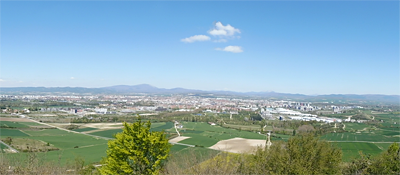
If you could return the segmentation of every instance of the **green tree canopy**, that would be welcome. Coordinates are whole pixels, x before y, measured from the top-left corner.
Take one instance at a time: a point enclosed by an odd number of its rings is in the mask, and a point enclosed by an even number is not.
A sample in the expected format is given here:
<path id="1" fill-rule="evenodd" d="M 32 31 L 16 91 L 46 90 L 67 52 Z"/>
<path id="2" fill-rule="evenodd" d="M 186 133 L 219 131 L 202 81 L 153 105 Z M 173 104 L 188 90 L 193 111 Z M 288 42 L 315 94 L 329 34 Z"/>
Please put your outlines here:
<path id="1" fill-rule="evenodd" d="M 110 140 L 108 143 L 107 157 L 103 158 L 102 162 L 103 166 L 98 170 L 103 174 L 158 174 L 160 170 L 163 166 L 163 162 L 168 156 L 171 145 L 169 143 L 164 132 L 150 132 L 151 124 L 149 120 L 146 124 L 139 119 L 137 122 L 132 124 L 123 123 L 124 127 L 122 132 L 115 135 L 115 140 Z"/>
<path id="2" fill-rule="evenodd" d="M 248 165 L 243 166 L 243 168 L 239 171 L 246 174 L 336 174 L 340 172 L 340 168 L 338 167 L 342 160 L 342 151 L 338 148 L 333 146 L 328 142 L 322 141 L 310 134 L 301 134 L 289 139 L 288 142 L 274 142 L 269 149 L 259 149 L 248 162 Z"/>

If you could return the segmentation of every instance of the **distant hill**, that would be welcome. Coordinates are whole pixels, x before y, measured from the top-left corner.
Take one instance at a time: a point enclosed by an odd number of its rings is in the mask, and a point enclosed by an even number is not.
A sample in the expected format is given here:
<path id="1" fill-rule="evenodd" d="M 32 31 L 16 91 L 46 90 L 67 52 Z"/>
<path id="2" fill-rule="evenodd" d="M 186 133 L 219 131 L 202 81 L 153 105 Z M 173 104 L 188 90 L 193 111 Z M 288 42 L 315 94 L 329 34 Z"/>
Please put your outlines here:
<path id="1" fill-rule="evenodd" d="M 159 88 L 146 84 L 140 84 L 131 86 L 127 85 L 120 85 L 107 87 L 97 88 L 71 87 L 0 87 L 0 94 L 36 93 L 66 93 L 89 94 L 135 94 L 139 93 L 154 94 L 189 94 L 201 96 L 217 95 L 228 96 L 240 96 L 255 97 L 268 98 L 297 100 L 310 101 L 336 101 L 334 102 L 342 101 L 367 102 L 371 101 L 395 104 L 400 104 L 400 95 L 386 95 L 372 94 L 366 95 L 344 94 L 318 95 L 313 96 L 301 94 L 295 94 L 271 92 L 245 92 L 223 91 L 206 91 L 189 89 L 179 88 L 166 89 L 164 88 Z"/>

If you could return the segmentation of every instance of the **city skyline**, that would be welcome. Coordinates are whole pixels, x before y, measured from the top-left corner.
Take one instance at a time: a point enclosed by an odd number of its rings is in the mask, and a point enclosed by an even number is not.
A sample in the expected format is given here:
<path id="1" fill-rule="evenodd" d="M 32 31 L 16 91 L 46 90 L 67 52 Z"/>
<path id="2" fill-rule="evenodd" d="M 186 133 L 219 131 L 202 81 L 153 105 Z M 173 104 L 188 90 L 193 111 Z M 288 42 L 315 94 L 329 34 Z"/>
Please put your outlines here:
<path id="1" fill-rule="evenodd" d="M 1 18 L 1 38 L 0 87 L 104 87 L 118 85 L 127 85 L 148 84 L 161 88 L 183 88 L 209 91 L 216 90 L 243 92 L 262 92 L 271 91 L 283 93 L 318 94 L 374 94 L 399 95 L 399 1 L 371 2 L 187 2 L 48 2 L 17 2 L 3 1 L 2 5 Z"/>

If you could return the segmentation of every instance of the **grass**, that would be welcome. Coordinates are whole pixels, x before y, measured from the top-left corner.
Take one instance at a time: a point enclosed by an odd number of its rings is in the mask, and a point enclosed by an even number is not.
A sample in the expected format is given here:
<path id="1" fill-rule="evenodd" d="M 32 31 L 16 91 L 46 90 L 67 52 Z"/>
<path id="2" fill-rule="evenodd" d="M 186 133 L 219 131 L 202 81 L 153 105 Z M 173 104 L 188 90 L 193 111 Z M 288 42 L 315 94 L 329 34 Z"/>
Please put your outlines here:
<path id="1" fill-rule="evenodd" d="M 98 136 L 106 137 L 111 138 L 113 138 L 114 134 L 121 132 L 122 132 L 122 129 L 111 129 L 109 130 L 98 131 L 96 132 L 90 133 L 90 134 Z M 165 123 L 152 123 L 151 127 L 151 131 L 160 131 L 168 129 L 171 129 L 173 127 L 173 123 L 172 122 L 169 122 Z"/>
<path id="2" fill-rule="evenodd" d="M 86 127 L 88 128 L 83 128 L 75 129 L 72 131 L 82 132 L 96 130 L 99 128 L 94 128 Z"/>
<path id="3" fill-rule="evenodd" d="M 22 123 L 23 122 L 18 122 L 4 121 L 0 121 L 0 127 L 5 127 L 20 128 L 28 128 L 29 126 Z"/>
<path id="4" fill-rule="evenodd" d="M 61 155 L 60 163 L 64 164 L 69 161 L 73 161 L 77 157 L 82 157 L 86 163 L 99 162 L 104 155 L 107 148 L 107 140 L 102 139 L 98 139 L 90 136 L 74 133 L 56 129 L 44 129 L 39 131 L 35 130 L 28 130 L 24 131 L 33 136 L 27 138 L 45 143 L 49 143 L 53 147 L 59 148 L 59 151 L 50 151 L 46 153 L 36 153 L 40 156 L 44 156 L 49 162 L 51 160 L 58 161 Z M 21 136 L 29 136 L 17 130 L 6 129 L 2 128 L 1 131 L 2 136 L 6 133 L 6 135 Z M 20 153 L 18 154 L 5 154 L 9 159 L 18 155 L 23 157 L 27 155 L 26 153 Z"/>
<path id="5" fill-rule="evenodd" d="M 359 151 L 362 151 L 363 154 L 369 154 L 373 156 L 380 154 L 382 151 L 378 146 L 373 143 L 369 143 L 353 142 L 337 142 L 333 144 L 336 145 L 342 149 L 342 153 L 343 157 L 342 156 L 343 161 L 347 162 L 352 160 L 352 159 L 360 157 L 359 155 Z"/>
<path id="6" fill-rule="evenodd" d="M 0 148 L 3 149 L 7 149 L 8 147 L 2 143 L 0 143 Z"/>
<path id="7" fill-rule="evenodd" d="M 60 151 L 52 151 L 47 153 L 47 156 L 48 160 L 58 160 L 58 158 L 61 154 L 62 162 L 63 163 L 67 163 L 65 162 L 71 161 L 78 157 L 83 157 L 86 163 L 86 164 L 94 162 L 98 162 L 102 159 L 101 158 L 106 156 L 106 151 L 108 147 L 106 143 L 102 143 L 104 144 L 95 145 L 87 147 L 73 149 L 69 149 Z"/>
<path id="8" fill-rule="evenodd" d="M 188 147 L 184 148 L 180 146 L 176 147 L 180 149 L 176 149 L 172 148 L 178 145 L 174 145 L 171 149 L 170 156 L 168 161 L 171 162 L 166 168 L 168 169 L 172 169 L 176 168 L 181 169 L 187 169 L 216 156 L 220 151 L 210 149 L 206 148 L 196 147 Z"/>
<path id="9" fill-rule="evenodd" d="M 20 131 L 21 130 L 13 129 L 0 128 L 0 137 L 3 138 L 10 136 L 30 136 L 26 134 L 25 133 Z"/>
<path id="10" fill-rule="evenodd" d="M 123 129 L 109 129 L 111 130 L 96 131 L 98 132 L 89 133 L 92 135 L 100 136 L 110 138 L 114 138 L 114 134 L 116 134 L 123 131 L 121 130 Z"/>
<path id="11" fill-rule="evenodd" d="M 351 130 L 357 130 L 359 131 L 364 129 L 365 128 L 370 128 L 370 125 L 369 125 L 362 123 L 345 123 L 345 129 L 346 131 Z"/>
<path id="12" fill-rule="evenodd" d="M 24 132 L 32 136 L 62 136 L 66 134 L 70 133 L 70 132 L 62 130 L 56 129 L 44 129 L 40 130 L 25 130 Z"/>
<path id="13" fill-rule="evenodd" d="M 85 164 L 88 164 L 98 162 L 102 159 L 101 158 L 106 156 L 105 150 L 107 149 L 107 144 L 103 143 L 105 144 L 95 145 L 88 147 L 72 149 L 55 151 L 44 152 L 38 153 L 34 153 L 37 157 L 38 157 L 39 160 L 46 162 L 53 162 L 62 165 L 73 162 L 76 158 L 81 158 L 85 160 Z M 7 160 L 11 160 L 11 162 L 15 162 L 19 163 L 24 162 L 28 159 L 29 155 L 32 155 L 33 153 L 23 153 L 20 153 L 16 154 L 4 154 L 4 156 Z"/>
<path id="14" fill-rule="evenodd" d="M 151 131 L 160 131 L 170 129 L 174 127 L 174 124 L 171 122 L 167 122 L 163 125 L 158 125 L 160 126 L 155 125 L 155 126 L 154 128 L 152 123 Z M 156 124 L 158 123 L 154 123 Z"/>
<path id="15" fill-rule="evenodd" d="M 58 148 L 65 150 L 66 149 L 74 149 L 75 146 L 81 147 L 94 145 L 103 144 L 107 143 L 107 141 L 103 139 L 98 139 L 93 137 L 80 134 L 73 133 L 69 133 L 62 136 L 63 137 L 57 136 L 42 136 L 30 137 L 33 139 L 39 140 L 50 143 L 51 144 Z"/>
<path id="16" fill-rule="evenodd" d="M 180 145 L 175 144 L 174 146 L 173 144 L 170 150 L 170 153 L 172 154 L 176 154 L 175 153 L 186 148 L 188 148 L 188 146 Z"/>
<path id="17" fill-rule="evenodd" d="M 332 141 L 358 141 L 377 142 L 398 142 L 400 141 L 400 137 L 385 136 L 381 134 L 377 133 L 350 133 L 346 132 L 344 133 L 330 133 L 325 135 L 320 138 L 322 139 Z"/>
<path id="18" fill-rule="evenodd" d="M 224 127 L 228 127 L 236 129 L 249 130 L 258 130 L 258 132 L 261 128 L 260 125 L 240 125 L 228 124 L 224 124 Z M 272 130 L 272 126 L 268 126 L 263 130 Z"/>
<path id="19" fill-rule="evenodd" d="M 46 126 L 47 128 L 47 125 L 39 124 L 41 123 L 31 122 L 18 122 L 21 124 L 29 126 Z"/>

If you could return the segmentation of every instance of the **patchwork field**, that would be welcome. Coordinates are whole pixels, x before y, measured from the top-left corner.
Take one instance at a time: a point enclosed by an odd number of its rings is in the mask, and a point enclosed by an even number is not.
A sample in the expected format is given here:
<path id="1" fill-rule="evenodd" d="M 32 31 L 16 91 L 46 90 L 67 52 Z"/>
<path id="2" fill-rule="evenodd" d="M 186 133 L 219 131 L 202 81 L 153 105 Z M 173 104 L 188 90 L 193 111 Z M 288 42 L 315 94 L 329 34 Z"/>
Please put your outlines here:
<path id="1" fill-rule="evenodd" d="M 7 139 L 8 137 L 12 138 L 11 146 L 20 150 L 20 151 L 32 149 L 36 150 L 49 148 L 50 149 L 56 148 L 60 150 L 57 150 L 35 153 L 39 156 L 43 156 L 48 160 L 60 160 L 60 163 L 65 163 L 69 161 L 73 161 L 78 156 L 82 157 L 87 162 L 85 163 L 98 162 L 105 153 L 107 146 L 107 141 L 102 139 L 98 139 L 90 136 L 79 134 L 57 129 L 49 129 L 48 126 L 42 125 L 48 128 L 46 129 L 36 128 L 42 124 L 32 122 L 28 123 L 28 122 L 1 121 L 1 126 L 6 128 L 0 128 L 0 139 Z M 11 159 L 19 157 L 23 159 L 30 153 L 19 153 L 17 154 L 4 154 L 5 158 Z M 36 147 L 41 144 L 41 147 Z M 5 147 L 3 144 L 1 148 Z"/>
<path id="2" fill-rule="evenodd" d="M 234 138 L 259 139 L 263 140 L 266 137 L 257 133 L 245 131 L 241 131 L 233 129 L 229 129 L 218 126 L 212 126 L 206 123 L 196 122 L 182 122 L 183 128 L 179 130 L 182 136 L 191 137 L 179 142 L 180 143 L 195 145 L 206 147 L 210 147 L 214 145 L 220 141 Z"/>
<path id="3" fill-rule="evenodd" d="M 251 149 L 255 149 L 259 145 L 265 145 L 266 136 L 253 132 L 226 128 L 219 126 L 212 126 L 204 122 L 182 122 L 183 128 L 178 130 L 182 136 L 171 141 L 185 144 L 194 145 L 197 147 L 190 147 L 176 144 L 171 147 L 171 151 L 172 159 L 179 160 L 179 166 L 193 166 L 197 161 L 205 160 L 221 152 L 217 150 L 233 152 L 246 152 Z M 43 156 L 47 160 L 60 161 L 60 163 L 66 163 L 73 160 L 78 157 L 83 157 L 86 163 L 99 162 L 104 155 L 107 148 L 107 140 L 99 139 L 89 136 L 65 131 L 57 129 L 51 129 L 47 126 L 32 122 L 27 119 L 12 118 L 4 120 L 0 120 L 0 140 L 8 137 L 19 138 L 27 138 L 50 144 L 50 146 L 61 150 L 55 151 L 51 151 L 44 153 L 38 153 L 38 156 Z M 362 151 L 366 154 L 376 155 L 387 149 L 392 142 L 400 142 L 400 132 L 398 128 L 394 127 L 392 123 L 397 119 L 396 116 L 381 114 L 383 116 L 377 116 L 391 122 L 383 123 L 382 127 L 374 128 L 369 125 L 361 123 L 346 123 L 345 133 L 329 133 L 320 138 L 331 142 L 343 149 L 343 160 L 348 161 L 358 156 L 358 151 Z M 79 129 L 72 130 L 75 131 L 110 138 L 115 134 L 122 131 L 122 123 L 90 123 L 88 124 L 79 124 Z M 152 123 L 151 131 L 160 131 L 165 130 L 169 134 L 175 134 L 174 124 L 171 122 L 161 122 L 159 123 Z M 235 125 L 225 125 L 229 127 L 257 130 L 261 127 L 255 125 L 247 126 Z M 291 136 L 287 135 L 274 134 L 271 138 L 272 142 L 279 140 L 286 140 Z M 18 154 L 5 154 L 8 158 L 27 157 L 27 153 L 20 153 Z M 48 127 L 44 129 L 39 126 Z M 1 148 L 6 147 L 0 144 Z M 63 126 L 68 124 L 59 124 Z"/>
<path id="4" fill-rule="evenodd" d="M 348 132 L 342 133 L 330 133 L 325 135 L 321 137 L 321 139 L 329 141 L 341 148 L 343 152 L 343 161 L 349 161 L 354 158 L 359 157 L 359 151 L 361 151 L 365 154 L 369 154 L 373 156 L 377 155 L 384 151 L 394 142 L 400 142 L 400 130 L 399 125 L 395 125 L 394 123 L 399 123 L 400 119 L 399 115 L 387 114 L 374 114 L 375 120 L 382 121 L 375 126 L 362 123 L 345 123 L 345 130 Z"/>

